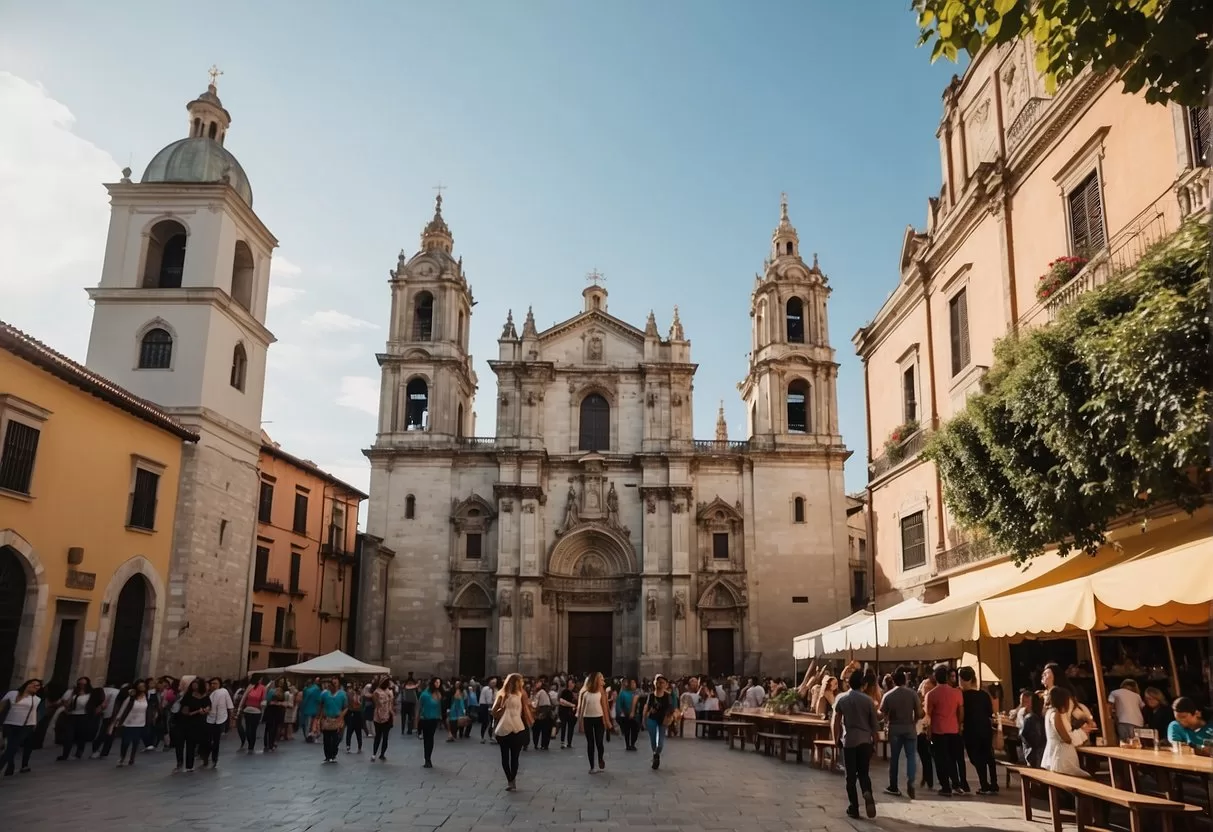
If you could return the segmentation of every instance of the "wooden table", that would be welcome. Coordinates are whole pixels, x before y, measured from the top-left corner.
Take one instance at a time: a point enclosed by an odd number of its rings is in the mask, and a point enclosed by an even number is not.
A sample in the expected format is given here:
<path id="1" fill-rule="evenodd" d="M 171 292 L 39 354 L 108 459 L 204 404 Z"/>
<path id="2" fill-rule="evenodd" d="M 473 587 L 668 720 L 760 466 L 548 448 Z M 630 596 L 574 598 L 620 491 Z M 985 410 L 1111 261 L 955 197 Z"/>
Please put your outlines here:
<path id="1" fill-rule="evenodd" d="M 1195 775 L 1201 778 L 1207 795 L 1210 779 L 1213 775 L 1213 759 L 1193 754 L 1177 754 L 1169 749 L 1138 749 L 1109 746 L 1081 746 L 1076 749 L 1080 754 L 1091 758 L 1108 760 L 1113 786 L 1130 789 L 1135 792 L 1140 792 L 1137 774 L 1138 768 L 1148 768 L 1153 770 L 1165 795 L 1172 800 L 1181 801 L 1182 798 L 1173 773 L 1179 773 Z M 1128 772 L 1127 784 L 1118 771 L 1116 763 L 1123 763 Z"/>
<path id="2" fill-rule="evenodd" d="M 802 759 L 803 748 L 812 748 L 814 740 L 822 738 L 829 739 L 832 723 L 824 718 L 813 715 L 801 714 L 778 714 L 769 712 L 764 709 L 741 709 L 728 712 L 727 716 L 734 719 L 742 719 L 753 722 L 759 732 L 773 732 L 776 727 L 781 727 L 796 739 L 798 751 L 798 759 Z M 759 750 L 756 743 L 755 750 Z"/>

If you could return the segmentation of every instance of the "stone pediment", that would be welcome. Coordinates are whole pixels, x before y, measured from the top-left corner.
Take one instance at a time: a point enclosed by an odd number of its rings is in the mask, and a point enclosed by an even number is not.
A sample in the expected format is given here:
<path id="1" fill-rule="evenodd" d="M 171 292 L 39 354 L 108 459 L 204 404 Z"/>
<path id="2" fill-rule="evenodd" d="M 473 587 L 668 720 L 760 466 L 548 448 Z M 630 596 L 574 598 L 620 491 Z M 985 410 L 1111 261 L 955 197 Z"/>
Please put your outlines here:
<path id="1" fill-rule="evenodd" d="M 714 500 L 708 503 L 699 502 L 697 509 L 697 522 L 702 523 L 714 521 L 728 521 L 740 523 L 744 520 L 740 508 L 740 504 L 734 505 L 729 504 L 717 495 Z"/>
<path id="2" fill-rule="evenodd" d="M 488 527 L 497 515 L 493 505 L 474 492 L 471 496 L 461 501 L 453 500 L 450 521 L 458 530 L 467 529 L 473 531 L 478 531 Z"/>
<path id="3" fill-rule="evenodd" d="M 627 341 L 643 346 L 645 336 L 643 331 L 601 310 L 590 310 L 553 326 L 539 333 L 539 341 L 546 345 L 570 334 L 597 327 L 603 328 Z"/>
<path id="4" fill-rule="evenodd" d="M 731 582 L 722 577 L 709 583 L 699 597 L 696 607 L 699 611 L 716 610 L 729 610 L 746 607 L 747 603 L 744 590 L 737 587 Z"/>

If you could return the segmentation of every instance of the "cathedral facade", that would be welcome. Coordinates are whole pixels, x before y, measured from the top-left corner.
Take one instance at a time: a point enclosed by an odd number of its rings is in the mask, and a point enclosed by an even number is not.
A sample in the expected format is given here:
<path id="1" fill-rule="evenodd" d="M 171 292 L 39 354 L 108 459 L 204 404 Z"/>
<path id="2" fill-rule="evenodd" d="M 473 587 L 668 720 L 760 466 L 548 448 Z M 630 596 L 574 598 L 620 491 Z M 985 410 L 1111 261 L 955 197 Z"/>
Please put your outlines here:
<path id="1" fill-rule="evenodd" d="M 402 256 L 391 274 L 391 321 L 386 351 L 378 356 L 382 379 L 377 438 L 367 453 L 372 470 L 367 530 L 396 552 L 389 574 L 384 658 L 396 671 L 464 675 L 601 671 L 607 674 L 791 673 L 793 636 L 850 613 L 843 464 L 848 456 L 837 424 L 836 366 L 827 328 L 828 281 L 815 263 L 805 264 L 784 202 L 764 271 L 756 277 L 751 304 L 752 350 L 748 374 L 739 387 L 748 412 L 748 441 L 729 441 L 721 410 L 714 440 L 694 440 L 692 407 L 695 366 L 677 309 L 665 337 L 651 312 L 642 329 L 609 314 L 607 290 L 591 284 L 576 315 L 540 332 L 529 311 L 520 327 L 508 315 L 491 368 L 497 377 L 496 437 L 475 437 L 473 405 L 478 382 L 467 349 L 474 301 L 439 200 L 416 255 Z"/>

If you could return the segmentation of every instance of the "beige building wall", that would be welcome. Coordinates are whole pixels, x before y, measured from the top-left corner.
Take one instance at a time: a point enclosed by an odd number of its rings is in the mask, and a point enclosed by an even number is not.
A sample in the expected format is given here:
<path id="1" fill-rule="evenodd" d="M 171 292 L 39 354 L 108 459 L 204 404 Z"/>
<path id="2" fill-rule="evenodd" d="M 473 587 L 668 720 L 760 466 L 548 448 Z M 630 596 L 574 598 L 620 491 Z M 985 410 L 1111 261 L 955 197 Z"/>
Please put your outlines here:
<path id="1" fill-rule="evenodd" d="M 1184 215 L 1207 207 L 1209 175 L 1198 151 L 1210 141 L 1194 136 L 1192 113 L 1179 107 L 1147 104 L 1141 96 L 1125 95 L 1114 77 L 1085 72 L 1050 97 L 1032 66 L 1030 45 L 1022 42 L 987 51 L 945 89 L 939 133 L 942 183 L 939 195 L 929 200 L 926 227 L 906 229 L 896 288 L 870 322 L 852 340 L 864 364 L 869 442 L 869 469 L 876 590 L 880 607 L 914 594 L 933 600 L 947 593 L 947 576 L 987 561 L 994 555 L 973 542 L 949 519 L 935 466 L 917 457 L 928 435 L 961 410 L 992 364 L 995 341 L 1020 327 L 1047 324 L 1065 304 L 1138 260 L 1147 247 L 1175 231 Z M 1084 184 L 1099 196 L 1098 233 L 1103 242 L 1088 252 L 1077 251 L 1082 229 L 1075 229 L 1070 210 Z M 1036 298 L 1037 280 L 1058 256 L 1088 254 L 1091 262 L 1065 286 L 1043 302 Z M 885 441 L 906 422 L 912 396 L 919 426 L 888 452 Z M 963 295 L 963 313 L 955 311 Z"/>

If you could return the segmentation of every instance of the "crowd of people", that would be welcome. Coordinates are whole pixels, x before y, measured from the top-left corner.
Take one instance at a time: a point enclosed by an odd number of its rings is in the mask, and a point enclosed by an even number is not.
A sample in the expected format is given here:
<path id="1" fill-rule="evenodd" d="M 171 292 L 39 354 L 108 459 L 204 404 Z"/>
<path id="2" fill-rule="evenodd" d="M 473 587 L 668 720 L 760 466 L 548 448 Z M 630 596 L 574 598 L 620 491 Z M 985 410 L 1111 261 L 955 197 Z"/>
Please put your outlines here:
<path id="1" fill-rule="evenodd" d="M 652 768 L 659 769 L 667 737 L 693 735 L 695 721 L 721 721 L 731 709 L 758 709 L 769 703 L 828 719 L 846 774 L 847 814 L 858 818 L 861 796 L 868 818 L 877 812 L 869 770 L 878 733 L 883 732 L 889 744 L 888 795 L 901 796 L 901 758 L 905 758 L 905 795 L 914 799 L 918 784 L 946 796 L 970 794 L 965 758 L 978 775 L 978 795 L 998 794 L 994 753 L 1002 738 L 999 719 L 1015 720 L 1023 764 L 1083 775 L 1075 749 L 1096 734 L 1096 722 L 1056 664 L 1045 665 L 1038 690 L 1021 690 L 1017 707 L 1003 710 L 1003 691 L 998 683 L 982 688 L 972 667 L 901 668 L 883 677 L 853 661 L 838 668 L 810 666 L 799 685 L 776 678 L 704 677 L 604 678 L 600 672 L 578 677 L 563 673 L 528 678 L 516 673 L 497 679 L 383 677 L 370 680 L 263 678 L 255 676 L 239 681 L 196 677 L 147 679 L 128 684 L 96 687 L 85 677 L 61 695 L 45 695 L 40 680 L 29 680 L 0 699 L 4 747 L 0 760 L 4 776 L 30 772 L 31 755 L 40 748 L 59 747 L 58 761 L 108 758 L 117 743 L 119 767 L 134 766 L 140 754 L 159 750 L 175 753 L 174 774 L 219 768 L 223 739 L 234 732 L 239 743 L 235 753 L 274 753 L 282 742 L 297 738 L 322 745 L 324 764 L 337 763 L 343 743 L 347 754 L 361 754 L 370 740 L 370 762 L 384 762 L 397 723 L 402 736 L 416 735 L 422 743 L 423 767 L 432 768 L 437 738 L 497 744 L 508 790 L 516 789 L 523 750 L 573 749 L 577 736 L 583 737 L 590 775 L 606 769 L 606 744 L 618 735 L 626 752 L 637 752 L 641 733 L 647 734 Z M 1140 695 L 1134 681 L 1127 680 L 1109 696 L 1120 739 L 1127 740 L 1142 726 L 1154 727 L 1160 738 L 1197 747 L 1213 745 L 1213 726 L 1197 705 L 1184 697 L 1171 703 L 1154 687 Z"/>

